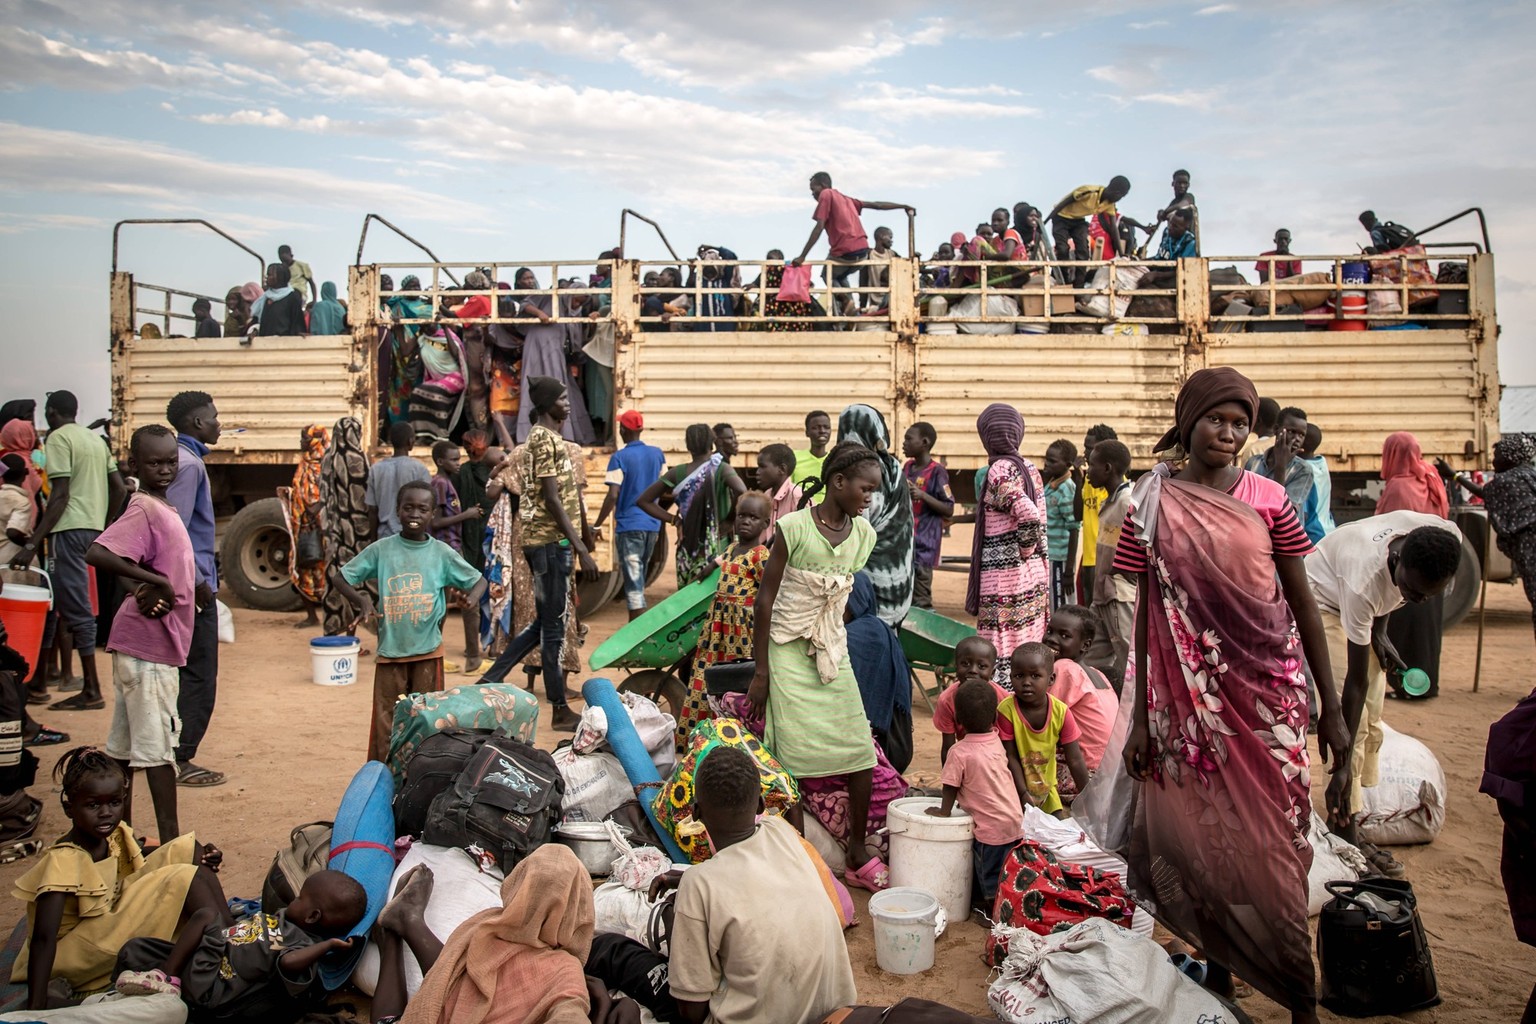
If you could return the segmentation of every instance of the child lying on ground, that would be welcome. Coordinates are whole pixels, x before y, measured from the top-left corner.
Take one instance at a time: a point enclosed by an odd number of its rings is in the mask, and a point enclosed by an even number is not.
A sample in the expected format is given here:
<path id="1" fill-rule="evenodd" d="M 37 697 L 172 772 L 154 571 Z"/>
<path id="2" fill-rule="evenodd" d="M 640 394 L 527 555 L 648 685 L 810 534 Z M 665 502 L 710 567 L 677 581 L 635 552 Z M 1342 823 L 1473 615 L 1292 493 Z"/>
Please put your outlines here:
<path id="1" fill-rule="evenodd" d="M 73 825 L 70 831 L 40 856 L 38 864 L 16 881 L 12 895 L 27 902 L 30 936 L 12 971 L 11 982 L 26 982 L 30 989 L 28 1009 L 40 1010 L 48 1007 L 50 980 L 63 979 L 71 990 L 53 1003 L 66 1006 L 77 997 L 109 986 L 116 953 L 132 937 L 175 938 L 183 918 L 205 909 L 231 922 L 225 896 L 214 872 L 222 860 L 221 852 L 185 833 L 145 857 L 123 817 L 127 780 L 117 763 L 100 750 L 82 746 L 65 753 L 54 770 L 62 785 L 62 804 Z"/>
<path id="2" fill-rule="evenodd" d="M 1097 670 L 1083 665 L 1079 659 L 1094 637 L 1095 624 L 1087 608 L 1080 605 L 1064 605 L 1052 613 L 1047 626 L 1044 642 L 1054 654 L 1052 695 L 1065 703 L 1081 734 L 1081 746 L 1084 762 L 1090 774 L 1097 771 L 1118 713 L 1118 697 L 1105 676 Z M 1078 791 L 1067 769 L 1063 748 L 1058 747 L 1058 791 L 1068 806 Z"/>
<path id="3" fill-rule="evenodd" d="M 1078 790 L 1087 784 L 1089 775 L 1079 743 L 1080 731 L 1065 703 L 1050 694 L 1054 660 L 1051 649 L 1042 643 L 1020 644 L 1010 659 L 1013 693 L 998 706 L 997 722 L 1020 799 L 1058 817 L 1067 817 L 1057 787 L 1057 747 L 1063 748 L 1070 773 Z"/>
<path id="4" fill-rule="evenodd" d="M 299 997 L 315 983 L 319 961 L 331 951 L 350 948 L 353 940 L 342 938 L 363 918 L 368 895 L 356 880 L 339 871 L 323 870 L 308 877 L 294 900 L 278 914 L 257 913 L 228 924 L 216 911 L 205 907 L 192 913 L 175 943 L 155 938 L 134 938 L 124 945 L 117 958 L 115 988 L 122 995 L 145 995 L 176 991 L 188 1005 L 206 1011 L 225 1009 L 236 1003 L 259 1000 L 277 1016 L 283 1003 Z"/>
<path id="5" fill-rule="evenodd" d="M 939 697 L 933 713 L 933 724 L 941 736 L 941 764 L 945 763 L 957 737 L 957 722 L 955 704 L 956 691 L 961 684 L 972 679 L 990 682 L 993 678 L 998 654 L 991 642 L 979 636 L 971 636 L 959 642 L 956 647 L 956 682 L 948 687 Z M 993 682 L 993 687 L 999 701 L 1009 697 L 1009 691 Z"/>
<path id="6" fill-rule="evenodd" d="M 1022 839 L 1022 806 L 1011 776 L 1009 758 L 995 729 L 999 699 L 994 689 L 986 679 L 969 679 L 953 689 L 960 738 L 942 767 L 943 796 L 941 806 L 926 810 L 930 816 L 949 817 L 956 802 L 974 820 L 973 857 L 973 906 L 990 914 L 1007 853 Z"/>

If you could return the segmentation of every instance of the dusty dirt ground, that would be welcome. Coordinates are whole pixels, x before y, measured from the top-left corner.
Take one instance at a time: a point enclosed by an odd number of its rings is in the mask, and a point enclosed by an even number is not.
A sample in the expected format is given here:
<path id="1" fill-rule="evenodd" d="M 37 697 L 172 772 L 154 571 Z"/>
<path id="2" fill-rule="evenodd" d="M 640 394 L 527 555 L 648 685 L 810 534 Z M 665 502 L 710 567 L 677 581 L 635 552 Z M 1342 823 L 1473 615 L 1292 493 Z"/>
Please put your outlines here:
<path id="1" fill-rule="evenodd" d="M 1395 849 L 1408 868 L 1433 949 L 1443 1004 L 1401 1019 L 1423 1024 L 1517 1021 L 1536 974 L 1536 951 L 1516 942 L 1498 872 L 1501 826 L 1492 800 L 1477 793 L 1488 726 L 1533 688 L 1533 642 L 1529 607 L 1517 586 L 1490 586 L 1480 693 L 1471 692 L 1477 631 L 1476 614 L 1445 637 L 1441 697 L 1426 703 L 1388 702 L 1387 719 L 1395 728 L 1424 740 L 1440 758 L 1449 782 L 1448 812 L 1444 830 L 1432 845 Z M 309 631 L 293 628 L 301 617 L 236 608 L 237 643 L 223 646 L 218 707 L 198 761 L 229 774 L 229 784 L 211 789 L 180 789 L 180 822 L 225 849 L 224 884 L 228 894 L 257 898 L 272 856 L 294 825 L 333 816 L 342 792 L 365 755 L 371 672 L 366 658 L 360 684 L 344 688 L 317 687 L 310 682 Z M 862 923 L 846 934 L 862 1002 L 884 1005 L 908 995 L 924 996 L 988 1017 L 982 927 L 969 921 L 953 925 L 939 941 L 935 968 L 919 976 L 897 977 L 877 969 L 864 892 L 854 889 Z M 907 778 L 918 785 L 937 783 L 939 743 L 919 697 L 914 710 L 916 756 Z M 43 712 L 44 723 L 71 732 L 75 743 L 102 743 L 110 723 L 107 712 Z M 41 775 L 33 793 L 46 801 L 38 836 L 52 840 L 68 828 L 51 781 Z M 937 610 L 962 619 L 964 574 L 940 572 L 934 586 Z M 590 617 L 587 653 L 626 621 L 621 601 Z M 1242 999 L 1243 1009 L 1262 1024 L 1289 1020 L 1289 1015 L 1260 995 Z M 0 883 L 7 885 L 30 865 L 27 861 L 0 867 Z M 649 592 L 653 603 L 674 590 L 670 570 Z M 551 749 L 562 736 L 547 729 L 547 710 L 538 742 Z M 39 750 L 45 773 L 65 748 Z M 945 547 L 955 553 L 969 548 L 957 529 Z M 462 641 L 457 623 L 449 623 L 449 652 Z M 449 677 L 449 685 L 473 682 L 472 676 Z M 1314 771 L 1314 785 L 1321 790 L 1327 773 Z M 153 821 L 144 805 L 140 823 Z M 1322 1010 L 1324 1021 L 1341 1020 Z"/>

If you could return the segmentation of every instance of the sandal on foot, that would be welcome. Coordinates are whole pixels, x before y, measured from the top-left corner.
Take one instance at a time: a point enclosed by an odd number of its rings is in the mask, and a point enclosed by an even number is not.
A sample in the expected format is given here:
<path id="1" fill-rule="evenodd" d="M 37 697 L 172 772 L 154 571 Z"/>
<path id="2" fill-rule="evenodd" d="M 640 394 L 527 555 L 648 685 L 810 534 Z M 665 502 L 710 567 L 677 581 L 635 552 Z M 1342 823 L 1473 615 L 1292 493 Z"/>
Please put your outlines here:
<path id="1" fill-rule="evenodd" d="M 66 743 L 70 741 L 69 734 L 56 730 L 44 727 L 40 727 L 37 733 L 30 737 L 25 739 L 25 745 L 29 747 L 45 746 Z"/>
<path id="2" fill-rule="evenodd" d="M 227 776 L 223 773 L 212 770 L 188 762 L 178 767 L 177 784 L 181 786 L 202 788 L 222 785 L 227 782 Z"/>
<path id="3" fill-rule="evenodd" d="M 129 996 L 140 996 L 166 993 L 179 994 L 181 990 L 179 979 L 169 977 L 161 970 L 155 969 L 147 971 L 123 971 L 115 980 L 115 989 L 119 994 Z"/>
<path id="4" fill-rule="evenodd" d="M 872 857 L 857 869 L 845 869 L 844 880 L 847 885 L 873 892 L 882 891 L 890 887 L 889 867 L 879 857 Z"/>
<path id="5" fill-rule="evenodd" d="M 1360 845 L 1359 849 L 1371 867 L 1385 877 L 1393 879 L 1402 879 L 1406 877 L 1406 867 L 1390 853 L 1373 844 L 1367 843 Z"/>
<path id="6" fill-rule="evenodd" d="M 83 693 L 54 703 L 50 705 L 50 710 L 73 711 L 104 710 L 105 704 L 103 698 L 87 699 Z"/>
<path id="7" fill-rule="evenodd" d="M 0 848 L 0 864 L 9 864 L 39 853 L 44 847 L 44 841 L 37 839 L 26 839 L 11 843 Z"/>

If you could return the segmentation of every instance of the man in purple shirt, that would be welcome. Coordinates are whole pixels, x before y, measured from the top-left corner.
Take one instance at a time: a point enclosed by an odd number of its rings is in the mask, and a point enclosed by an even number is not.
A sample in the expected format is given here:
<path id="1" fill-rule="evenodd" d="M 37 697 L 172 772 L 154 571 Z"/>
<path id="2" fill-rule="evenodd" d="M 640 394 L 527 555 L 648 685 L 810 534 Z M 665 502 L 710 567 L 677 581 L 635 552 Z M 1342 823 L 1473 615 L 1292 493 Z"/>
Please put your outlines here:
<path id="1" fill-rule="evenodd" d="M 167 496 L 186 526 L 193 548 L 196 571 L 194 627 L 189 654 L 180 672 L 178 713 L 183 722 L 175 753 L 178 785 L 202 787 L 225 784 L 226 774 L 199 766 L 193 761 L 208 727 L 215 706 L 218 665 L 218 617 L 215 596 L 218 586 L 214 513 L 209 479 L 204 460 L 210 446 L 218 442 L 222 430 L 212 396 L 200 391 L 186 391 L 175 395 L 167 405 L 167 418 L 177 433 L 179 462 L 177 475 L 167 489 Z"/>

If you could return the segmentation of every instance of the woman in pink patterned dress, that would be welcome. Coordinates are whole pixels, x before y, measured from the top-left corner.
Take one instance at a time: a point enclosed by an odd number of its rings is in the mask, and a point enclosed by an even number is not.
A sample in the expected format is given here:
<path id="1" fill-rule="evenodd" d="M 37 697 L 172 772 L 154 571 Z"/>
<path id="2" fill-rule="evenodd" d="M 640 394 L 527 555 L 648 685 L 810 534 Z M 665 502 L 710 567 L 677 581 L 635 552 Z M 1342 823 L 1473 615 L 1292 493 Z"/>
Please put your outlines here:
<path id="1" fill-rule="evenodd" d="M 977 616 L 977 634 L 991 642 L 998 653 L 997 682 L 1007 685 L 1009 654 L 1022 643 L 1042 641 L 1046 627 L 1049 577 L 1046 556 L 1044 483 L 1034 464 L 1018 453 L 1026 428 L 1021 414 L 1011 405 L 996 403 L 987 407 L 977 420 L 977 430 L 990 461 L 979 500 L 965 610 Z"/>
<path id="2" fill-rule="evenodd" d="M 1113 570 L 1137 577 L 1138 599 L 1133 664 L 1136 689 L 1123 766 L 1135 780 L 1127 856 L 1130 889 L 1158 921 L 1208 956 L 1207 985 L 1230 996 L 1233 972 L 1291 1010 L 1294 1022 L 1316 1022 L 1316 996 L 1307 920 L 1310 821 L 1307 688 L 1302 669 L 1303 650 L 1314 671 L 1323 704 L 1317 729 L 1324 756 L 1348 766 L 1348 739 L 1334 688 L 1322 626 L 1306 580 L 1303 558 L 1312 548 L 1281 485 L 1242 470 L 1233 463 L 1250 430 L 1258 400 L 1252 382 L 1228 367 L 1194 373 L 1176 399 L 1177 426 L 1162 440 L 1159 451 L 1179 445 L 1189 454 L 1182 469 L 1172 475 L 1166 462 L 1137 481 Z"/>

